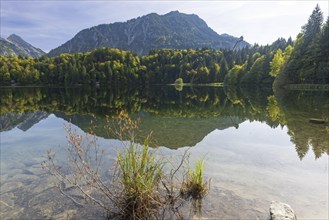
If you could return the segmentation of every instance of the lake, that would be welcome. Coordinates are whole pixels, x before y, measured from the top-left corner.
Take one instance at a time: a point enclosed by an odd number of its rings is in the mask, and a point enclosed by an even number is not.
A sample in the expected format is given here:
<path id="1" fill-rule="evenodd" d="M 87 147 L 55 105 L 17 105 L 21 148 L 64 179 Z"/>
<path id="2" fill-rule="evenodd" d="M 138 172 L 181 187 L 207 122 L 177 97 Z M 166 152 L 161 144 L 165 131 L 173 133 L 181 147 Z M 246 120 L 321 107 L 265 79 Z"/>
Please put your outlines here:
<path id="1" fill-rule="evenodd" d="M 27 219 L 58 218 L 72 216 L 77 219 L 86 218 L 100 218 L 104 217 L 98 208 L 89 205 L 86 209 L 77 206 L 53 188 L 54 178 L 41 169 L 41 162 L 46 160 L 47 150 L 56 152 L 59 164 L 67 163 L 66 136 L 64 125 L 70 122 L 72 127 L 82 134 L 89 131 L 91 121 L 97 126 L 93 129 L 99 146 L 105 150 L 103 169 L 108 169 L 115 161 L 116 149 L 120 147 L 120 142 L 107 133 L 104 129 L 108 122 L 107 116 L 114 116 L 120 111 L 125 110 L 134 119 L 140 118 L 140 135 L 144 136 L 151 132 L 160 153 L 169 156 L 181 155 L 189 148 L 191 163 L 203 156 L 205 157 L 205 178 L 211 178 L 211 190 L 202 203 L 202 211 L 198 214 L 200 218 L 233 219 L 268 219 L 270 202 L 276 200 L 289 204 L 295 211 L 298 219 L 328 219 L 328 195 L 329 112 L 329 91 L 320 91 L 278 90 L 273 92 L 271 88 L 225 88 L 201 86 L 177 88 L 170 86 L 156 86 L 143 89 L 130 87 L 122 88 L 1 88 L 0 93 L 1 101 L 0 128 L 1 158 L 0 219 Z M 194 216 L 193 211 L 188 216 Z"/>

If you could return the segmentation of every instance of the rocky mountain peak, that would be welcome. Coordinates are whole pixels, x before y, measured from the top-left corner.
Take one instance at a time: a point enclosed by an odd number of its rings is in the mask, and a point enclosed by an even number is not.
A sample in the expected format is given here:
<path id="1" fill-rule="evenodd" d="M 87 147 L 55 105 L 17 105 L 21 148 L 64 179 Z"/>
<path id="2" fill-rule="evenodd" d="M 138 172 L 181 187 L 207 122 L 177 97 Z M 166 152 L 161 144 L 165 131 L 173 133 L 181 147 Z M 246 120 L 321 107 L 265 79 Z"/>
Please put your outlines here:
<path id="1" fill-rule="evenodd" d="M 191 49 L 208 47 L 216 49 L 225 48 L 232 48 L 238 39 L 231 36 L 227 38 L 218 34 L 209 27 L 206 22 L 194 14 L 185 14 L 178 11 L 172 11 L 166 14 L 160 15 L 153 13 L 149 14 L 123 22 L 118 22 L 110 24 L 104 24 L 85 29 L 76 34 L 73 38 L 59 47 L 54 49 L 49 52 L 48 56 L 55 56 L 64 53 L 87 52 L 100 47 L 110 47 L 133 51 L 140 55 L 144 55 L 153 49 L 171 48 L 174 49 Z M 241 42 L 238 47 L 243 47 L 249 44 L 245 42 Z"/>
<path id="2" fill-rule="evenodd" d="M 12 34 L 6 39 L 12 42 L 25 42 L 21 37 L 15 34 Z"/>
<path id="3" fill-rule="evenodd" d="M 24 56 L 39 57 L 45 54 L 42 50 L 33 46 L 25 41 L 19 36 L 15 34 L 11 34 L 7 39 L 1 39 L 0 46 L 0 55 L 9 56 L 20 56 L 18 55 Z"/>

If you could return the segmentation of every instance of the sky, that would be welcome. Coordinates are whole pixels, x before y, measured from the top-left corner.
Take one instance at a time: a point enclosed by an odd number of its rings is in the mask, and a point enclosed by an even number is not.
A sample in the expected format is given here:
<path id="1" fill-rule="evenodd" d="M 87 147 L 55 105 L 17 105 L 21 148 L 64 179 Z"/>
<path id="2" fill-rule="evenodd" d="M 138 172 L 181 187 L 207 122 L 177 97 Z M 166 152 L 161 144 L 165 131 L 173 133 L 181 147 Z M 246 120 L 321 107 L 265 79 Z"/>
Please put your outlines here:
<path id="1" fill-rule="evenodd" d="M 273 42 L 280 37 L 287 38 L 291 36 L 294 40 L 301 28 L 306 23 L 317 3 L 323 12 L 325 21 L 328 15 L 329 7 L 329 0 L 309 0 L 289 1 L 285 0 L 275 1 L 261 1 L 257 0 L 249 1 L 225 1 L 221 0 L 203 1 L 198 0 L 190 1 L 179 0 L 175 1 L 155 1 L 151 0 L 141 1 L 135 0 L 125 1 L 115 0 L 109 1 L 93 0 L 2 0 L 0 2 L 1 17 L 0 24 L 0 37 L 7 38 L 10 34 L 15 33 L 34 46 L 39 48 L 47 52 L 59 46 L 74 37 L 77 33 L 83 29 L 102 24 L 107 24 L 117 22 L 122 22 L 154 12 L 161 15 L 177 10 L 180 12 L 188 14 L 196 14 L 208 24 L 208 26 L 219 34 L 226 33 L 238 37 L 243 36 L 246 41 L 252 44 L 257 43 L 262 45 L 269 44 Z"/>

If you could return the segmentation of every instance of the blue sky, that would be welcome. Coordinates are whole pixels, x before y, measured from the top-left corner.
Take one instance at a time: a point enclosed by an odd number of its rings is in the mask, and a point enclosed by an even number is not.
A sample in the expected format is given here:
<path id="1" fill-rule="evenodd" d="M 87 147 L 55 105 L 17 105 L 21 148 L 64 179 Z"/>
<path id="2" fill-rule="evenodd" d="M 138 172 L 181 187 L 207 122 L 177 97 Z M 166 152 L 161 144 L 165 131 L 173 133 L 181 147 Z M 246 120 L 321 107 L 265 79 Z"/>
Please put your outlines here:
<path id="1" fill-rule="evenodd" d="M 165 14 L 174 10 L 189 14 L 196 14 L 201 18 L 215 31 L 220 34 L 225 33 L 238 37 L 243 35 L 246 41 L 250 43 L 268 44 L 273 42 L 279 37 L 283 37 L 287 38 L 290 36 L 294 39 L 301 29 L 301 26 L 306 23 L 309 16 L 318 2 L 324 14 L 324 18 L 328 17 L 329 5 L 329 0 L 311 1 L 254 1 L 172 1 L 139 1 L 135 0 L 127 1 L 110 1 L 72 0 L 68 1 L 62 0 L 22 0 L 18 1 L 12 0 L 1 0 L 1 27 L 0 32 L 2 37 L 6 38 L 12 33 L 19 35 L 25 40 L 35 46 L 47 51 L 57 47 L 69 40 L 81 30 L 87 28 L 100 24 L 117 22 L 121 22 L 153 12 L 160 14 Z"/>

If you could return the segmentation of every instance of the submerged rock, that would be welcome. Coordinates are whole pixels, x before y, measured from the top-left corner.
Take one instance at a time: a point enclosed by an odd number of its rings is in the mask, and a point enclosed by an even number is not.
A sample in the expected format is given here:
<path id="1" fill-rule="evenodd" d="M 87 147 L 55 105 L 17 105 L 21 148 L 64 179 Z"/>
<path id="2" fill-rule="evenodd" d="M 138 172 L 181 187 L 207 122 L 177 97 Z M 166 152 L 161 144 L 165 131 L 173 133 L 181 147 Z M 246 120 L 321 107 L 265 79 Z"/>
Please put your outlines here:
<path id="1" fill-rule="evenodd" d="M 273 220 L 297 220 L 297 218 L 293 210 L 290 205 L 277 201 L 272 201 L 270 208 L 270 219 Z"/>

